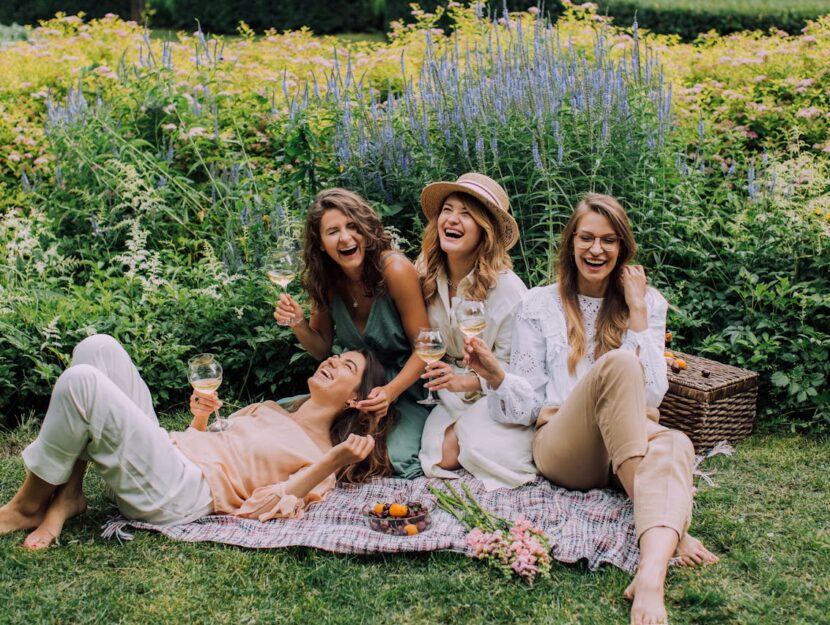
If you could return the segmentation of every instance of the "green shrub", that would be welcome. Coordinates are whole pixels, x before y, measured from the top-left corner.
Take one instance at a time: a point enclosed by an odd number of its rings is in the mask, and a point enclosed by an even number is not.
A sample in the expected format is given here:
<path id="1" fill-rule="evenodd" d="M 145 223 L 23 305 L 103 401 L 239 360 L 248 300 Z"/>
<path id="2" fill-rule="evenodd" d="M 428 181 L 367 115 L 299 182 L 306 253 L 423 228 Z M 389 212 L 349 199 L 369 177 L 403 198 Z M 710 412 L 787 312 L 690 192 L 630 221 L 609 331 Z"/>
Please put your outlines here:
<path id="1" fill-rule="evenodd" d="M 75 14 L 82 12 L 90 18 L 99 18 L 108 13 L 113 13 L 128 19 L 130 14 L 130 0 L 4 0 L 0 5 L 0 24 L 8 24 L 13 23 L 34 25 L 40 20 L 46 20 L 52 18 L 56 13 Z"/>
<path id="2" fill-rule="evenodd" d="M 703 2 L 699 0 L 600 0 L 599 13 L 611 15 L 618 24 L 630 24 L 636 18 L 640 26 L 661 34 L 677 34 L 687 40 L 695 40 L 699 34 L 714 30 L 722 34 L 745 30 L 757 30 L 782 29 L 792 34 L 798 33 L 805 25 L 807 21 L 830 12 L 830 0 L 720 0 L 716 2 Z"/>

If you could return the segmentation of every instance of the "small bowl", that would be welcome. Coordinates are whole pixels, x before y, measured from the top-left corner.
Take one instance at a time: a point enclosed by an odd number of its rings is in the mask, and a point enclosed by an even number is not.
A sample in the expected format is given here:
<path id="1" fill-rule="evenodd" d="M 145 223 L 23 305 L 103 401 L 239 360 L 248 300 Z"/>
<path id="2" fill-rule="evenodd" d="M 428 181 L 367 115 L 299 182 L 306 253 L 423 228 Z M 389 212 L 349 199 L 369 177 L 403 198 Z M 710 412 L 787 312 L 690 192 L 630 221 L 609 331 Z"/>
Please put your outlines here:
<path id="1" fill-rule="evenodd" d="M 407 502 L 406 505 L 409 511 L 407 515 L 400 517 L 395 517 L 388 515 L 388 506 L 385 506 L 385 513 L 379 514 L 374 511 L 375 504 L 365 506 L 362 511 L 363 516 L 367 524 L 371 529 L 385 534 L 399 536 L 411 536 L 419 534 L 429 529 L 431 522 L 431 506 L 418 502 Z"/>

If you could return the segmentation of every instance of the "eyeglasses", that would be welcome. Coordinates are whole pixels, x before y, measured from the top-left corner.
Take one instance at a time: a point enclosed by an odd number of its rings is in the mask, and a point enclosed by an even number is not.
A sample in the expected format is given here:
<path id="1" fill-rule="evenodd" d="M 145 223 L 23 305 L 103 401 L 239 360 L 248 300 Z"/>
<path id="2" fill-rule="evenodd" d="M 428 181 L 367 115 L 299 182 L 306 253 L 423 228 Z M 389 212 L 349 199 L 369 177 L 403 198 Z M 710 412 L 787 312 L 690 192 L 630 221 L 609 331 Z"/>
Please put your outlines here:
<path id="1" fill-rule="evenodd" d="M 585 232 L 578 232 L 574 234 L 575 246 L 577 249 L 586 250 L 591 248 L 596 240 L 599 240 L 601 248 L 607 252 L 614 251 L 619 248 L 621 237 L 613 235 L 603 236 L 595 236 L 591 233 Z"/>

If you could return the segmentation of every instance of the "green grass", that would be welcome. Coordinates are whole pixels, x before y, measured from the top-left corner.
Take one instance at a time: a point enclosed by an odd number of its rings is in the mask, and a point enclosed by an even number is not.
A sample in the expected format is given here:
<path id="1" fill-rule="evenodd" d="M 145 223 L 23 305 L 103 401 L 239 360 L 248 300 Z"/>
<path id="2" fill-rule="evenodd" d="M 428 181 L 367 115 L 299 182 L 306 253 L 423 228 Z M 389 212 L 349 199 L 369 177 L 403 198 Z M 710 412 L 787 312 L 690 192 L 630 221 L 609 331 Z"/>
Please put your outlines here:
<path id="1" fill-rule="evenodd" d="M 20 548 L 23 533 L 0 538 L 0 623 L 423 623 L 569 623 L 590 624 L 627 623 L 628 604 L 620 597 L 630 576 L 610 567 L 592 574 L 582 566 L 554 565 L 555 579 L 530 590 L 459 554 L 435 553 L 416 556 L 352 557 L 299 548 L 257 551 L 212 544 L 183 544 L 148 532 L 137 532 L 135 540 L 122 546 L 100 538 L 100 526 L 109 516 L 97 477 L 87 477 L 91 511 L 68 524 L 59 548 L 32 554 Z M 830 549 L 830 442 L 774 435 L 753 438 L 739 446 L 736 457 L 709 459 L 706 468 L 717 469 L 718 488 L 700 487 L 692 531 L 723 557 L 719 565 L 701 570 L 679 569 L 671 571 L 667 590 L 671 623 L 793 624 L 827 622 Z M 8 500 L 24 475 L 18 452 L 32 436 L 31 428 L 0 435 L 0 498 Z"/>

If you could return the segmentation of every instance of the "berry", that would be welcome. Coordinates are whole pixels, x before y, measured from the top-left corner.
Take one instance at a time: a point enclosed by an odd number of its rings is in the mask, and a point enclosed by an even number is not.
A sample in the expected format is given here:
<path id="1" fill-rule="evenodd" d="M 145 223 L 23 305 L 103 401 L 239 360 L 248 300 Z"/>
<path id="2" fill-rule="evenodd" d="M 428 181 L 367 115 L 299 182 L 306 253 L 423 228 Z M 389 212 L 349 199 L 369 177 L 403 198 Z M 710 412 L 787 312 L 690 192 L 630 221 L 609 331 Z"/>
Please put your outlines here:
<path id="1" fill-rule="evenodd" d="M 707 369 L 703 369 L 701 373 L 702 377 L 707 378 L 709 378 L 711 374 L 711 372 Z"/>
<path id="2" fill-rule="evenodd" d="M 676 373 L 680 373 L 681 369 L 677 364 L 678 363 L 675 363 L 671 365 L 671 368 L 672 372 Z"/>

